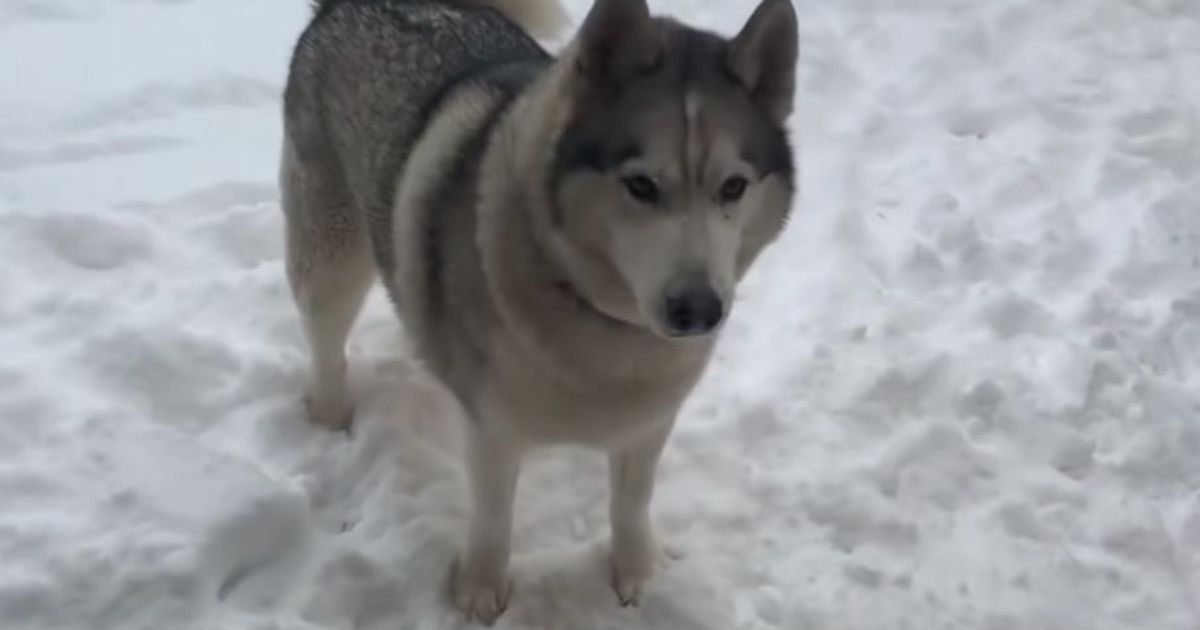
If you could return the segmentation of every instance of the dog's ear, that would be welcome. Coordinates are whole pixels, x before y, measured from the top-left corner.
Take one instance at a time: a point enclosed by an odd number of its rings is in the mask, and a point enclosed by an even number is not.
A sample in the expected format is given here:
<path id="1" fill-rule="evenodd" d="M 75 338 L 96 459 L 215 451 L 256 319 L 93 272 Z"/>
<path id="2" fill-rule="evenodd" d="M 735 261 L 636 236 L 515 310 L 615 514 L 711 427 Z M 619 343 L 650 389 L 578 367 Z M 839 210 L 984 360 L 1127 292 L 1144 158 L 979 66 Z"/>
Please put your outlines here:
<path id="1" fill-rule="evenodd" d="M 661 46 L 656 28 L 645 0 L 596 0 L 582 25 L 579 36 L 579 70 L 591 79 L 606 82 L 621 83 L 653 66 L 661 55 Z"/>
<path id="2" fill-rule="evenodd" d="M 731 43 L 727 62 L 730 71 L 751 93 L 755 100 L 781 123 L 791 114 L 793 107 L 795 79 L 799 42 L 797 18 L 790 0 L 763 0 Z"/>

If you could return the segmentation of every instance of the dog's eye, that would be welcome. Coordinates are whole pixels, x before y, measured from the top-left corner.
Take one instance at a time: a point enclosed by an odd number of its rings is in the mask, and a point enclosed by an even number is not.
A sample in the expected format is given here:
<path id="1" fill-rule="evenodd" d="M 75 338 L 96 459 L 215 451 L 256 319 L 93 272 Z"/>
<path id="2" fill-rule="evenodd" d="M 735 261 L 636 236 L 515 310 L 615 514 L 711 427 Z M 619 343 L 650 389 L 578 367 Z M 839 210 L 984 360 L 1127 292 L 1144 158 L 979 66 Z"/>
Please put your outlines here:
<path id="1" fill-rule="evenodd" d="M 743 195 L 747 189 L 748 183 L 747 179 L 741 176 L 733 176 L 725 180 L 720 190 L 720 198 L 723 203 L 730 203 L 738 201 Z"/>
<path id="2" fill-rule="evenodd" d="M 626 177 L 621 180 L 623 184 L 631 196 L 644 203 L 653 204 L 658 202 L 659 198 L 659 190 L 655 182 L 649 177 L 642 175 L 635 175 Z"/>

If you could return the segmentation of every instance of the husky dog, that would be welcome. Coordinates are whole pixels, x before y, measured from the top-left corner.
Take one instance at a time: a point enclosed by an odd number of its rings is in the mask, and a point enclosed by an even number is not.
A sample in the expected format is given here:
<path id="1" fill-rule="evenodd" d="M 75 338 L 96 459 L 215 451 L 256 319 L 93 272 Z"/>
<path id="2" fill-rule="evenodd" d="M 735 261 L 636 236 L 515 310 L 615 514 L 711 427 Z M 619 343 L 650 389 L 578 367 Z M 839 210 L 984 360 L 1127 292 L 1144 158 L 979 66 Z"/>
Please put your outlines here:
<path id="1" fill-rule="evenodd" d="M 353 414 L 345 383 L 344 342 L 376 273 L 381 278 L 422 362 L 455 395 L 469 420 L 465 448 L 473 509 L 464 547 L 452 570 L 452 599 L 469 617 L 490 624 L 507 608 L 511 587 L 508 572 L 513 498 L 523 453 L 556 442 L 604 448 L 610 459 L 613 586 L 622 605 L 636 605 L 655 567 L 658 552 L 649 512 L 657 462 L 681 405 L 705 369 L 720 326 L 729 315 L 738 281 L 783 228 L 793 197 L 793 161 L 785 126 L 792 109 L 798 44 L 796 18 L 789 0 L 764 0 L 732 40 L 651 14 L 644 0 L 596 0 L 573 40 L 554 58 L 532 36 L 551 33 L 564 16 L 554 0 L 324 0 L 296 45 L 286 90 L 281 182 L 286 225 L 288 276 L 311 348 L 313 376 L 307 399 L 312 420 L 329 428 L 346 428 Z"/>

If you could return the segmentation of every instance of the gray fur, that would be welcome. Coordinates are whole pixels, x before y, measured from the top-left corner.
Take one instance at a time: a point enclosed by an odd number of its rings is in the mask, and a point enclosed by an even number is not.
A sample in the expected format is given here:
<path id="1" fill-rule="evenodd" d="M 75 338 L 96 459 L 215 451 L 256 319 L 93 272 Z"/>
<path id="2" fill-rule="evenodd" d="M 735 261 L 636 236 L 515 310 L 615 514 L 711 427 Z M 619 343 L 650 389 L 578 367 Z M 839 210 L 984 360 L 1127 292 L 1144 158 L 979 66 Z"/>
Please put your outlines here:
<path id="1" fill-rule="evenodd" d="M 703 371 L 739 279 L 782 228 L 794 193 L 791 152 L 783 129 L 790 111 L 795 62 L 795 17 L 787 0 L 765 0 L 738 37 L 730 41 L 650 14 L 643 0 L 598 0 L 573 43 L 556 61 L 526 31 L 550 24 L 561 11 L 552 0 L 324 0 L 295 48 L 285 99 L 285 133 L 281 177 L 287 226 L 288 274 L 314 357 L 309 411 L 317 423 L 340 429 L 353 414 L 344 385 L 344 342 L 374 275 L 382 279 L 420 359 L 458 399 L 470 418 L 467 459 L 473 498 L 471 528 L 455 574 L 454 600 L 467 614 L 493 621 L 507 605 L 511 502 L 522 453 L 539 445 L 569 442 L 603 447 L 612 455 L 613 583 L 622 603 L 635 603 L 653 569 L 655 544 L 647 512 L 655 465 L 680 406 Z"/>

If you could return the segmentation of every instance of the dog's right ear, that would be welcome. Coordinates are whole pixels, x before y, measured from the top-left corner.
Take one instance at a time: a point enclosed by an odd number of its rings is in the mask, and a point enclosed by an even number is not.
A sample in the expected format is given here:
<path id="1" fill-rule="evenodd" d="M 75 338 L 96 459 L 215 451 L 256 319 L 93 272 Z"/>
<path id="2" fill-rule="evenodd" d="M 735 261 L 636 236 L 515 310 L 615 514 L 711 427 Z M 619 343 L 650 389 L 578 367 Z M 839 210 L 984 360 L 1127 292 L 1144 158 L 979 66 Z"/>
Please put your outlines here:
<path id="1" fill-rule="evenodd" d="M 578 69 L 591 80 L 620 84 L 653 66 L 661 56 L 661 46 L 656 28 L 645 0 L 596 0 L 582 25 L 579 36 L 579 48 Z"/>

